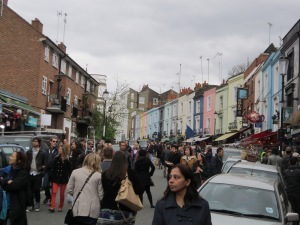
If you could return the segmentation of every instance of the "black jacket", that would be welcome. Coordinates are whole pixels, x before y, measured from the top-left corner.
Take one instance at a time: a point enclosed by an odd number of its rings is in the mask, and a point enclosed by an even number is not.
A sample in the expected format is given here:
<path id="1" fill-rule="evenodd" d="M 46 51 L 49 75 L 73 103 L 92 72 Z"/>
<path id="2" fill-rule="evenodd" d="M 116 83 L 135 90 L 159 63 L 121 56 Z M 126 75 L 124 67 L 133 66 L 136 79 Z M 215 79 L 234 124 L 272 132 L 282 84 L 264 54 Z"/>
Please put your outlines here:
<path id="1" fill-rule="evenodd" d="M 121 185 L 121 180 L 119 180 L 115 186 L 112 181 L 108 180 L 106 174 L 107 170 L 105 170 L 102 175 L 102 183 L 104 194 L 103 198 L 101 202 L 101 209 L 106 209 L 119 210 L 115 201 L 115 199 L 117 195 Z M 134 171 L 130 169 L 127 171 L 129 179 L 132 182 L 134 190 L 137 195 L 139 195 L 143 193 L 144 189 L 140 180 Z M 125 206 L 121 204 L 120 203 L 120 208 L 122 211 L 133 212 L 132 210 Z"/>
<path id="2" fill-rule="evenodd" d="M 144 187 L 146 187 L 150 186 L 150 177 L 153 176 L 154 170 L 155 172 L 155 167 L 149 158 L 145 157 L 140 157 L 135 163 L 135 171 L 138 176 Z M 149 173 L 149 168 L 151 168 L 150 172 Z"/>
<path id="3" fill-rule="evenodd" d="M 291 165 L 293 166 L 289 166 L 289 168 L 284 171 L 283 173 L 284 181 L 285 179 L 286 189 L 287 193 L 299 193 L 300 196 L 300 167 L 296 165 Z"/>
<path id="4" fill-rule="evenodd" d="M 44 150 L 40 149 L 36 157 L 36 167 L 38 171 L 40 174 L 44 174 L 46 170 L 47 160 L 46 152 Z M 31 165 L 33 157 L 33 150 L 31 149 L 27 151 L 26 154 L 29 166 L 30 168 L 31 166 Z"/>
<path id="5" fill-rule="evenodd" d="M 3 189 L 9 194 L 10 198 L 10 209 L 9 214 L 8 216 L 12 223 L 12 225 L 27 225 L 26 208 L 26 202 L 28 202 L 28 198 L 30 198 L 28 190 L 30 189 L 29 172 L 24 169 L 13 169 L 9 179 L 11 179 L 14 181 L 12 183 L 8 184 L 7 183 L 3 184 Z"/>
<path id="6" fill-rule="evenodd" d="M 49 170 L 50 170 L 53 163 L 53 161 L 55 157 L 55 155 L 56 157 L 58 153 L 58 149 L 56 148 L 52 149 L 45 150 L 47 160 L 46 169 Z"/>
<path id="7" fill-rule="evenodd" d="M 211 164 L 211 171 L 212 175 L 220 174 L 222 170 L 223 163 L 222 159 L 219 158 L 218 155 L 214 155 L 216 156 L 212 157 Z"/>
<path id="8" fill-rule="evenodd" d="M 182 208 L 178 207 L 175 199 L 175 195 L 171 192 L 167 199 L 163 199 L 157 202 L 155 209 L 154 217 L 153 218 L 152 225 L 174 225 L 178 224 L 183 225 L 211 225 L 211 217 L 209 207 L 207 201 L 201 198 L 193 201 L 191 204 Z"/>
<path id="9" fill-rule="evenodd" d="M 52 168 L 50 171 L 49 176 L 49 180 L 55 183 L 62 184 L 67 184 L 71 173 L 71 164 L 69 160 L 69 159 L 62 160 L 62 159 L 59 155 L 55 157 L 53 161 Z"/>

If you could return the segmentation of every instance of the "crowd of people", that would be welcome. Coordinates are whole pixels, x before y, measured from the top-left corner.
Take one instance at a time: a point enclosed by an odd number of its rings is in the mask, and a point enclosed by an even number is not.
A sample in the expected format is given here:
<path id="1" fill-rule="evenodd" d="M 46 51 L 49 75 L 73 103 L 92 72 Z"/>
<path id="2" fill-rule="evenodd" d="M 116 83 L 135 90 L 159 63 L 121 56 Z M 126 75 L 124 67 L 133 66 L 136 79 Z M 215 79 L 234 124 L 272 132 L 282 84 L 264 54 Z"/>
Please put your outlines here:
<path id="1" fill-rule="evenodd" d="M 192 224 L 211 224 L 211 220 L 208 203 L 198 195 L 197 189 L 210 177 L 222 172 L 224 149 L 219 147 L 214 156 L 211 147 L 200 144 L 195 146 L 185 143 L 181 145 L 160 143 L 151 140 L 146 148 L 141 148 L 137 140 L 131 148 L 128 141 L 119 142 L 120 151 L 114 151 L 111 144 L 101 141 L 97 143 L 89 142 L 83 139 L 76 141 L 72 139 L 70 145 L 65 139 L 61 144 L 56 136 L 50 139 L 49 149 L 41 149 L 41 141 L 39 137 L 32 139 L 32 148 L 25 152 L 19 151 L 12 154 L 7 165 L 0 170 L 0 181 L 1 187 L 7 194 L 8 207 L 6 219 L 0 222 L 7 225 L 14 224 L 18 225 L 27 224 L 26 211 L 40 211 L 41 197 L 41 189 L 45 194 L 45 198 L 41 203 L 49 205 L 49 213 L 62 212 L 65 200 L 65 192 L 73 198 L 72 209 L 78 225 L 87 224 L 134 224 L 137 212 L 122 204 L 118 204 L 115 200 L 123 180 L 127 177 L 132 183 L 135 192 L 143 203 L 143 194 L 146 193 L 151 208 L 155 209 L 152 225 L 169 224 L 175 224 L 174 219 L 182 221 L 196 221 Z M 261 162 L 277 166 L 281 169 L 285 179 L 287 193 L 294 211 L 299 212 L 300 180 L 299 155 L 291 147 L 287 147 L 283 159 L 279 156 L 277 148 L 267 149 L 261 156 Z M 154 184 L 152 177 L 157 167 L 167 179 L 168 184 L 162 199 L 155 204 L 152 197 L 151 188 Z M 60 195 L 56 196 L 59 190 Z"/>

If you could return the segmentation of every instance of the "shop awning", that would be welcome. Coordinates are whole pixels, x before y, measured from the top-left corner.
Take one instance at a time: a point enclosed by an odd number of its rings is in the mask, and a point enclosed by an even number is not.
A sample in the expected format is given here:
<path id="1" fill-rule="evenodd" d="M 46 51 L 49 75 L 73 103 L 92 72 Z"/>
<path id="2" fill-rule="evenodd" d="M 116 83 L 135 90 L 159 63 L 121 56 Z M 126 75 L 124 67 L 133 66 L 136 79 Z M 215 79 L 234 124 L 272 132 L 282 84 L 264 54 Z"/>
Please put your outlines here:
<path id="1" fill-rule="evenodd" d="M 36 112 L 34 108 L 27 104 L 10 98 L 5 96 L 0 95 L 0 98 L 8 105 L 28 111 L 36 115 L 40 115 L 40 113 Z"/>
<path id="2" fill-rule="evenodd" d="M 201 141 L 206 140 L 210 138 L 210 136 L 204 136 L 206 137 L 198 138 L 200 137 L 195 137 L 194 141 Z"/>
<path id="3" fill-rule="evenodd" d="M 239 132 L 236 132 L 232 133 L 228 133 L 223 135 L 216 139 L 214 140 L 217 141 L 221 141 L 226 139 L 238 133 Z"/>

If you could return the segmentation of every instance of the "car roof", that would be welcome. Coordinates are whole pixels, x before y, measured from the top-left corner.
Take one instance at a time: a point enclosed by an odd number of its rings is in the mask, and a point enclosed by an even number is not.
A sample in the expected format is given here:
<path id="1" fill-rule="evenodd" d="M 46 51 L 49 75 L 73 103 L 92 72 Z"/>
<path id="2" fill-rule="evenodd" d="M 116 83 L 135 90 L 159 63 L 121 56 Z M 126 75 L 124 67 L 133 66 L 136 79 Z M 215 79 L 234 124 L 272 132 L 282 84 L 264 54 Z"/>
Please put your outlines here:
<path id="1" fill-rule="evenodd" d="M 242 161 L 237 163 L 232 166 L 232 168 L 241 168 L 257 170 L 261 170 L 265 171 L 274 172 L 278 173 L 278 172 L 277 168 L 273 165 L 270 165 L 262 164 L 259 162 L 254 162 L 244 161 L 244 160 Z"/>
<path id="2" fill-rule="evenodd" d="M 272 179 L 258 177 L 254 177 L 249 175 L 243 174 L 219 174 L 209 179 L 208 183 L 216 183 L 233 185 L 249 187 L 262 189 L 267 190 L 274 190 L 274 184 L 279 181 Z"/>

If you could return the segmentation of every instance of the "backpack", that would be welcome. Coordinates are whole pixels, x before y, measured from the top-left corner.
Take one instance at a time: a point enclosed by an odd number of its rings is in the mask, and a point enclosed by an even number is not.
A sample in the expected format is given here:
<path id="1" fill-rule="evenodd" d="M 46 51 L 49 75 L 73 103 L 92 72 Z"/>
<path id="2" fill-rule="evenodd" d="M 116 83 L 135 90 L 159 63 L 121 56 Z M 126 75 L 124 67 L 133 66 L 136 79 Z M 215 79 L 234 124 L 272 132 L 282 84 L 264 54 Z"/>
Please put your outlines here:
<path id="1" fill-rule="evenodd" d="M 1 197 L 2 195 L 2 199 L 0 198 L 1 201 L 0 202 L 1 206 L 2 210 L 1 208 L 0 215 L 0 221 L 4 221 L 6 219 L 7 215 L 7 200 L 6 191 L 4 191 L 1 187 L 0 189 L 0 197 Z"/>

